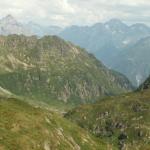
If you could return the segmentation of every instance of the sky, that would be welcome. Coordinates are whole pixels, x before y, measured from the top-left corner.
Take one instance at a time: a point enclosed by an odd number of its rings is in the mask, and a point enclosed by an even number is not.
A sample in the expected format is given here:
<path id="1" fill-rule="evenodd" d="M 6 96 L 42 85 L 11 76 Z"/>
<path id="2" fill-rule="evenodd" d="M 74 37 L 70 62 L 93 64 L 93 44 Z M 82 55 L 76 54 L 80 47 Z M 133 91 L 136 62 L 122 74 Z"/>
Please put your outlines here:
<path id="1" fill-rule="evenodd" d="M 56 25 L 60 26 L 79 25 L 91 25 L 98 22 L 104 22 L 110 19 L 115 18 L 121 19 L 123 21 L 129 24 L 138 23 L 138 22 L 143 23 L 150 25 L 150 0 L 0 0 L 0 18 L 1 18 L 9 14 L 10 14 L 20 21 L 23 22 L 27 22 L 32 21 L 39 24 L 44 25 Z"/>

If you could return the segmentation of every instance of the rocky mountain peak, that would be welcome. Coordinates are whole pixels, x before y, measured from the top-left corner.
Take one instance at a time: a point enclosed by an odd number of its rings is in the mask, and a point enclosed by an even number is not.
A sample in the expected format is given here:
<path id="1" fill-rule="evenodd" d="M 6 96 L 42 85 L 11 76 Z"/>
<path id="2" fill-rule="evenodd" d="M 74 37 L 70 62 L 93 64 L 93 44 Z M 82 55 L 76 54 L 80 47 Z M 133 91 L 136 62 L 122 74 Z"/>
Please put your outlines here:
<path id="1" fill-rule="evenodd" d="M 119 30 L 120 30 L 120 29 L 124 31 L 129 27 L 120 20 L 118 19 L 112 19 L 104 24 L 106 25 L 104 26 L 107 26 L 112 29 Z"/>
<path id="2" fill-rule="evenodd" d="M 121 20 L 117 19 L 112 19 L 107 22 L 104 24 L 113 25 L 125 25 Z"/>
<path id="3" fill-rule="evenodd" d="M 17 22 L 15 18 L 11 15 L 10 14 L 8 15 L 1 20 L 3 23 L 8 24 L 17 24 Z"/>

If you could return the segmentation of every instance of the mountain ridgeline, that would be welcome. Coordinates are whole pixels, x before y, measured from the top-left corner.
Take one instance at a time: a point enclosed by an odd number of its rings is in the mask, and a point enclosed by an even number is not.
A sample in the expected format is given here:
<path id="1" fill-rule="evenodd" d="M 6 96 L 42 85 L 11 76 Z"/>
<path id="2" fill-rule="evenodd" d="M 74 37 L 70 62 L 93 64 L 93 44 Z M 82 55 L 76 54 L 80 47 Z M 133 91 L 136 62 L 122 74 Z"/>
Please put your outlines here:
<path id="1" fill-rule="evenodd" d="M 129 26 L 121 21 L 117 19 L 113 19 L 109 21 L 104 23 L 98 23 L 91 26 L 81 26 L 83 27 L 77 26 L 72 26 L 65 29 L 60 33 L 60 36 L 64 38 L 66 40 L 68 40 L 87 49 L 89 51 L 95 54 L 95 56 L 101 60 L 106 64 L 110 66 L 112 62 L 110 62 L 118 52 L 122 51 L 123 49 L 127 47 L 135 44 L 141 39 L 150 36 L 150 29 L 148 26 L 139 23 Z"/>
<path id="2" fill-rule="evenodd" d="M 55 36 L 46 36 L 40 39 L 34 36 L 28 37 L 16 35 L 12 35 L 8 36 L 0 36 L 0 62 L 1 60 L 0 69 L 0 86 L 8 90 L 17 95 L 29 97 L 33 99 L 40 100 L 50 103 L 51 101 L 58 102 L 72 103 L 76 104 L 90 102 L 94 102 L 97 98 L 106 96 L 119 94 L 123 92 L 127 92 L 133 88 L 127 78 L 120 74 L 114 71 L 108 69 L 92 55 L 87 53 L 85 50 L 78 47 Z"/>

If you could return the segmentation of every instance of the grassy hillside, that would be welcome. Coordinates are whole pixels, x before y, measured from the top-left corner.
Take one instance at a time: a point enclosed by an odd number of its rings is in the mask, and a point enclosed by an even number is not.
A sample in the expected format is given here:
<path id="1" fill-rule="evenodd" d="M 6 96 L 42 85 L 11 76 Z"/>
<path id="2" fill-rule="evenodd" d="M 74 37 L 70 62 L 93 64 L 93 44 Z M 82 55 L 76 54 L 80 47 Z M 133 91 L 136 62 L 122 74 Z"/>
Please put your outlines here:
<path id="1" fill-rule="evenodd" d="M 57 114 L 48 110 L 45 110 L 40 108 L 34 107 L 26 103 L 16 99 L 12 98 L 0 98 L 0 150 L 107 150 L 113 146 L 107 144 L 92 136 L 81 128 L 68 121 Z"/>
<path id="2" fill-rule="evenodd" d="M 113 95 L 121 93 L 126 92 L 132 89 L 130 82 L 122 75 L 107 68 L 92 55 L 87 53 L 86 51 L 78 47 L 55 36 L 47 36 L 40 39 L 34 36 L 30 37 L 21 36 L 13 35 L 8 36 L 0 36 L 0 62 L 1 60 L 0 69 L 0 86 L 20 96 L 24 96 L 34 100 L 41 100 L 48 103 L 58 103 L 60 102 L 73 104 L 77 104 L 95 101 L 98 97 L 104 97 L 109 95 Z"/>
<path id="3" fill-rule="evenodd" d="M 71 120 L 98 137 L 106 140 L 115 145 L 121 150 L 149 150 L 150 148 L 150 91 L 149 89 L 144 91 L 138 93 L 138 92 L 110 98 L 105 99 L 95 104 L 91 105 L 84 105 L 73 110 L 69 112 L 65 115 L 65 117 Z"/>

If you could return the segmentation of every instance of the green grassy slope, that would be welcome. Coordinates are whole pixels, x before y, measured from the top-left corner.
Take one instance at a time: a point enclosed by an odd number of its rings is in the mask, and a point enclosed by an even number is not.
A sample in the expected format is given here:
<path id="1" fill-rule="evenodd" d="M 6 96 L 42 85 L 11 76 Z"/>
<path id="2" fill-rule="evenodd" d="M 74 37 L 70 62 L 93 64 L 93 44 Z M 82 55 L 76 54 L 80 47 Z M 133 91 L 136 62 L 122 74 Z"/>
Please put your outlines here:
<path id="1" fill-rule="evenodd" d="M 4 98 L 0 98 L 0 150 L 107 150 L 113 146 L 105 143 L 94 137 L 87 132 L 83 129 L 66 120 L 66 119 L 53 112 L 39 108 L 34 107 L 26 103 L 16 99 L 12 98 L 6 98 L 2 97 Z"/>
<path id="2" fill-rule="evenodd" d="M 6 37 L 2 36 L 0 38 L 0 62 L 1 60 L 0 69 L 0 86 L 20 96 L 30 97 L 30 99 L 39 100 L 49 103 L 61 102 L 73 104 L 77 104 L 96 101 L 95 100 L 99 97 L 118 94 L 132 89 L 130 82 L 122 75 L 108 69 L 100 62 L 93 56 L 89 54 L 84 50 L 78 47 L 55 36 L 47 36 L 40 39 L 33 36 L 31 37 L 19 36 L 15 35 L 11 35 Z"/>
<path id="3" fill-rule="evenodd" d="M 107 140 L 111 143 L 112 143 L 118 147 L 118 149 L 137 150 L 149 150 L 150 148 L 150 90 L 148 89 L 146 90 L 138 93 L 138 92 L 110 98 L 105 99 L 95 104 L 91 105 L 84 105 L 80 107 L 74 109 L 66 114 L 66 117 L 79 125 L 83 128 L 86 129 L 98 137 Z"/>

